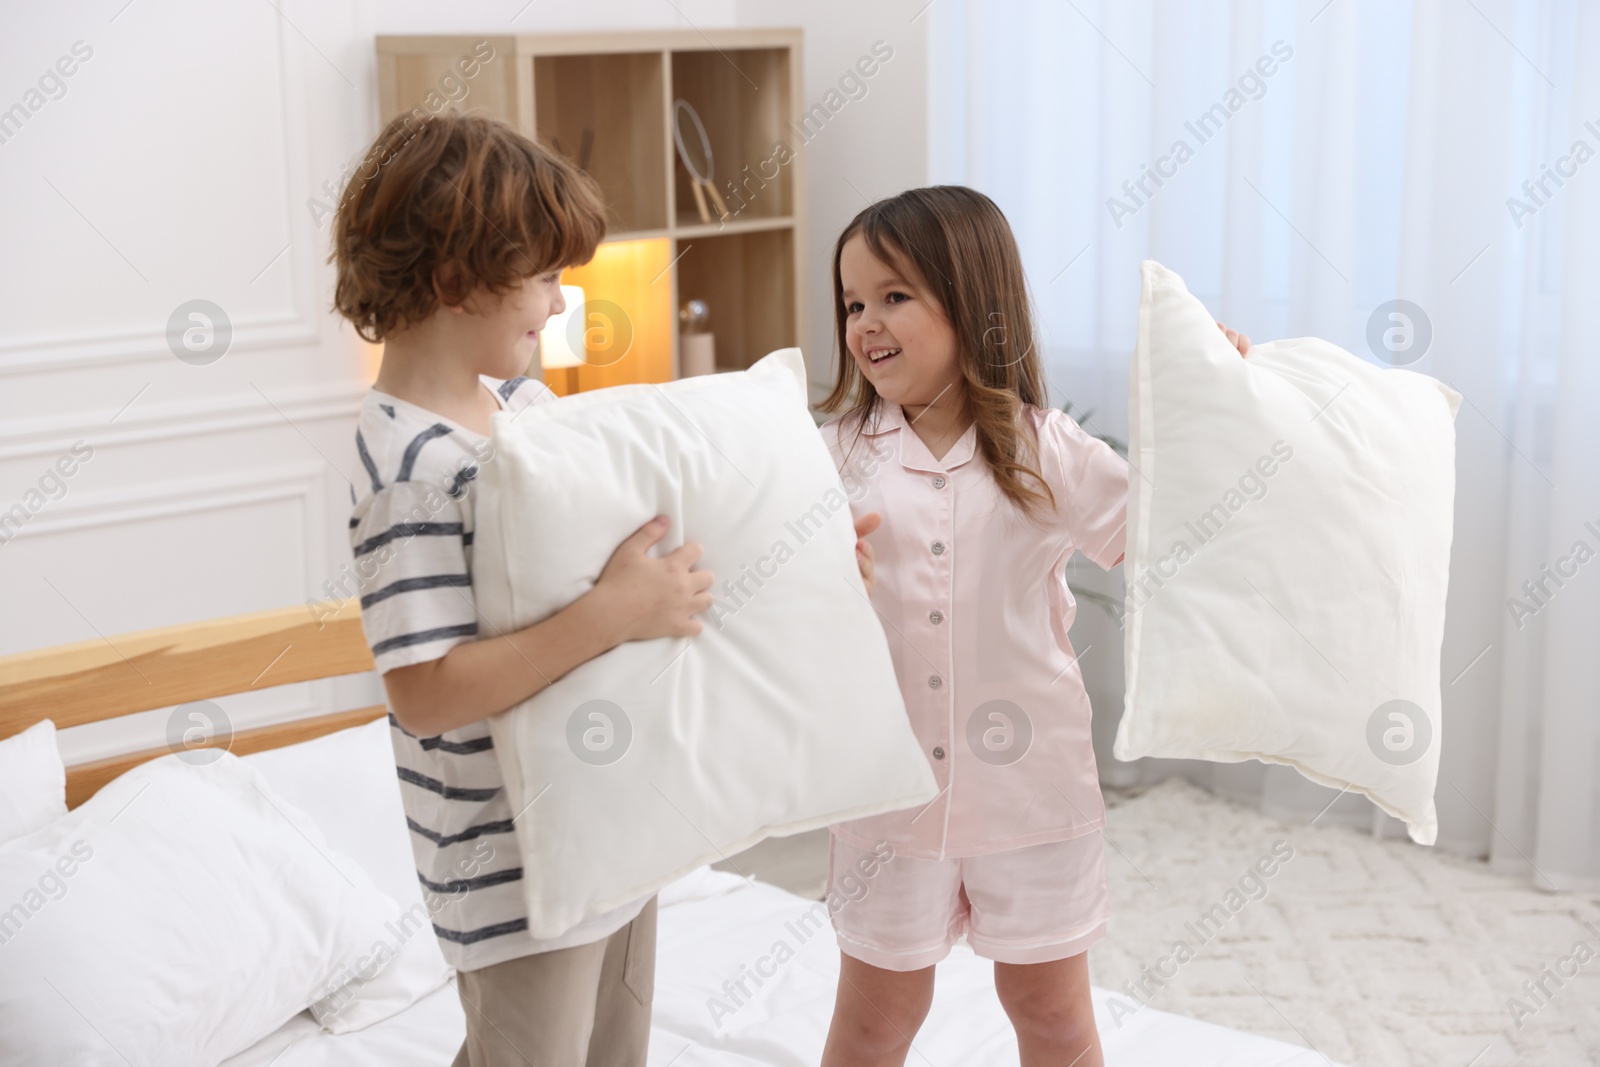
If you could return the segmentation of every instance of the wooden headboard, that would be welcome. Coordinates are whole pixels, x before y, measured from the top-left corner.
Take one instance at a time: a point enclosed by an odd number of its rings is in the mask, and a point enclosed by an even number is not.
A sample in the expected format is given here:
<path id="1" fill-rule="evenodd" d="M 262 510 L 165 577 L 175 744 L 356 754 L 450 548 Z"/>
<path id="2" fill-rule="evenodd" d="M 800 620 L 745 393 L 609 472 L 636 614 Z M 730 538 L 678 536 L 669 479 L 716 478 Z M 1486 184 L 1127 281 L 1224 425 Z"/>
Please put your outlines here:
<path id="1" fill-rule="evenodd" d="M 357 599 L 325 604 L 316 614 L 308 605 L 154 629 L 0 657 L 0 739 L 11 736 L 48 717 L 60 728 L 107 720 L 142 711 L 288 684 L 363 672 L 374 668 L 373 658 L 361 627 Z M 386 714 L 385 706 L 377 705 L 236 732 L 212 741 L 239 755 L 279 747 L 371 721 Z M 78 806 L 114 778 L 137 765 L 172 751 L 163 746 L 67 767 L 68 808 Z"/>

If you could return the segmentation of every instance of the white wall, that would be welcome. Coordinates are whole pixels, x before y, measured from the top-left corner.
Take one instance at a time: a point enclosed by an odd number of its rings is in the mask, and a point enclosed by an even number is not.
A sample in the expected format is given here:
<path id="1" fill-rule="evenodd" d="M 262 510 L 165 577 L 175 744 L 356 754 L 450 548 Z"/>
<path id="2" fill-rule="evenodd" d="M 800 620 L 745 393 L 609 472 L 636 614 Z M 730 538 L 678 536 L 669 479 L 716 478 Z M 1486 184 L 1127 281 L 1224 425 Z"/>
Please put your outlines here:
<path id="1" fill-rule="evenodd" d="M 919 3 L 787 5 L 761 0 L 614 0 L 610 2 L 344 3 L 203 4 L 194 0 L 12 8 L 0 17 L 0 108 L 27 111 L 0 146 L 0 512 L 22 503 L 28 515 L 13 538 L 0 533 L 0 653 L 305 602 L 345 563 L 354 412 L 375 369 L 373 352 L 329 309 L 328 231 L 306 205 L 377 132 L 375 34 L 518 32 L 801 24 L 806 30 L 806 104 L 821 100 L 877 38 L 894 47 L 894 56 L 806 147 L 811 217 L 807 236 L 813 378 L 827 379 L 831 321 L 828 257 L 837 232 L 866 201 L 926 181 L 925 41 Z M 368 678 L 271 690 L 221 702 L 237 728 L 380 699 Z M 166 340 L 168 317 L 195 298 L 220 306 L 234 330 L 222 358 L 203 366 L 177 359 Z M 164 709 L 120 729 L 76 728 L 62 740 L 69 762 L 161 740 Z M 71 76 L 48 75 L 62 56 Z M 49 473 L 64 456 L 69 478 Z"/>

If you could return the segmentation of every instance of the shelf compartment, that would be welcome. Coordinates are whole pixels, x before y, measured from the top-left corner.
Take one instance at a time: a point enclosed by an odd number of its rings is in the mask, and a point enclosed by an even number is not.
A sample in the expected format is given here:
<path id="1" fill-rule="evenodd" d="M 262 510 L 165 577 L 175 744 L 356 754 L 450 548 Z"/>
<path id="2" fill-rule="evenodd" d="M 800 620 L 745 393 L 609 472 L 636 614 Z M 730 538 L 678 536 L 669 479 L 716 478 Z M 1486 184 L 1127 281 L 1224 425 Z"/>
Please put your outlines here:
<path id="1" fill-rule="evenodd" d="M 789 228 L 682 239 L 677 246 L 678 307 L 693 299 L 705 300 L 709 309 L 708 329 L 715 335 L 717 370 L 741 370 L 775 349 L 797 345 L 793 231 Z"/>
<path id="2" fill-rule="evenodd" d="M 782 48 L 674 51 L 671 60 L 671 92 L 667 111 L 670 123 L 677 123 L 676 98 L 688 101 L 699 115 L 711 146 L 713 159 L 712 183 L 729 208 L 731 220 L 789 217 L 794 209 L 793 151 L 795 138 L 786 121 L 792 110 L 789 50 Z M 694 197 L 693 180 L 672 142 L 675 223 L 680 227 L 703 226 Z M 697 151 L 698 131 L 686 116 L 681 129 L 691 151 Z M 714 224 L 716 208 L 710 204 Z"/>
<path id="3" fill-rule="evenodd" d="M 595 256 L 588 264 L 564 270 L 561 284 L 582 286 L 592 310 L 583 325 L 590 363 L 577 368 L 578 388 L 583 391 L 629 383 L 661 383 L 674 378 L 674 343 L 676 320 L 672 299 L 671 262 L 672 242 L 665 238 L 632 241 L 608 241 L 599 246 Z M 568 377 L 565 369 L 547 372 L 545 381 L 557 394 L 566 395 Z M 533 373 L 540 372 L 536 360 Z"/>
<path id="4" fill-rule="evenodd" d="M 664 102 L 663 53 L 657 52 L 534 56 L 533 64 L 536 140 L 576 162 L 580 157 L 586 128 L 594 133 L 586 168 L 603 190 L 609 213 L 609 229 L 623 233 L 667 229 L 667 182 L 663 159 L 669 149 L 662 121 Z"/>

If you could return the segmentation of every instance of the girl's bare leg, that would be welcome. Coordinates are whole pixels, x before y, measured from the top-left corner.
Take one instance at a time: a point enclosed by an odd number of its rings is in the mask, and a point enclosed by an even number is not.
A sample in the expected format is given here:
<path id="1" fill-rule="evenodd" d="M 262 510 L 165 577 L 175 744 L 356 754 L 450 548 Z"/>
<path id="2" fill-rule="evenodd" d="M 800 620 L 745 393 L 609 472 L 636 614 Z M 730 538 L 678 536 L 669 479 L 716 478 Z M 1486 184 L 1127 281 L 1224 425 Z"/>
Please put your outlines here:
<path id="1" fill-rule="evenodd" d="M 841 952 L 841 970 L 836 1003 L 821 1063 L 823 1067 L 903 1067 L 914 1037 L 926 1017 L 932 1002 L 935 968 L 931 966 L 915 971 L 899 972 L 878 968 Z"/>
<path id="2" fill-rule="evenodd" d="M 1104 1061 L 1092 1008 L 1087 953 L 1039 964 L 994 964 L 996 992 L 1017 1033 L 1022 1067 L 1103 1067 Z"/>

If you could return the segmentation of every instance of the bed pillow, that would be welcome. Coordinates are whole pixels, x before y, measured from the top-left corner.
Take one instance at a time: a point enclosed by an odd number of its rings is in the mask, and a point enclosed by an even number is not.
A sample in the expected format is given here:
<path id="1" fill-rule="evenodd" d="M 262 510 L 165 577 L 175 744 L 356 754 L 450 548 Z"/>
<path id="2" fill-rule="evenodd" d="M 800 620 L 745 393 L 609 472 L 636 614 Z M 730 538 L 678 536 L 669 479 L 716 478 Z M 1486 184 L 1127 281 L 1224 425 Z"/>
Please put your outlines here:
<path id="1" fill-rule="evenodd" d="M 524 855 L 530 934 L 546 939 L 764 839 L 928 802 L 938 794 L 932 773 L 910 727 L 883 632 L 858 575 L 847 492 L 808 411 L 803 358 L 793 347 L 770 354 L 747 371 L 604 389 L 493 417 L 493 457 L 481 465 L 476 516 L 472 585 L 486 634 L 509 632 L 542 620 L 591 589 L 617 545 L 658 512 L 671 518 L 658 555 L 692 539 L 705 547 L 700 564 L 718 580 L 700 635 L 626 643 L 570 672 L 490 724 Z"/>
<path id="2" fill-rule="evenodd" d="M 18 734 L 0 741 L 0 843 L 31 832 L 66 814 L 65 791 L 65 771 L 56 741 L 56 730 L 53 722 L 46 718 Z"/>
<path id="3" fill-rule="evenodd" d="M 442 955 L 419 881 L 400 794 L 387 716 L 372 722 L 292 745 L 243 756 L 242 760 L 261 772 L 279 794 L 314 820 L 332 849 L 358 862 L 379 889 L 398 903 L 401 915 L 384 938 L 396 958 L 372 977 L 357 976 L 311 1006 L 312 1015 L 328 1033 L 348 1033 L 392 1017 L 446 982 L 454 972 Z"/>
<path id="4" fill-rule="evenodd" d="M 334 978 L 372 973 L 398 909 L 353 862 L 329 847 L 313 820 L 278 795 L 259 773 L 229 753 L 211 762 L 191 765 L 175 754 L 145 763 L 108 784 L 86 803 L 42 829 L 0 847 L 0 960 L 0 1061 L 12 1066 L 124 1067 L 128 1063 L 194 1064 L 218 1062 L 256 1042 L 319 999 Z"/>
<path id="5" fill-rule="evenodd" d="M 1122 761 L 1146 756 L 1287 764 L 1317 784 L 1359 792 L 1405 823 L 1414 842 L 1432 845 L 1436 836 L 1435 788 L 1441 739 L 1439 669 L 1452 532 L 1456 393 L 1430 376 L 1372 365 L 1321 339 L 1303 338 L 1259 344 L 1242 360 L 1177 274 L 1146 260 L 1136 348 L 1130 374 L 1130 462 L 1139 473 L 1130 486 L 1125 617 L 1126 706 L 1112 752 Z"/>

